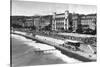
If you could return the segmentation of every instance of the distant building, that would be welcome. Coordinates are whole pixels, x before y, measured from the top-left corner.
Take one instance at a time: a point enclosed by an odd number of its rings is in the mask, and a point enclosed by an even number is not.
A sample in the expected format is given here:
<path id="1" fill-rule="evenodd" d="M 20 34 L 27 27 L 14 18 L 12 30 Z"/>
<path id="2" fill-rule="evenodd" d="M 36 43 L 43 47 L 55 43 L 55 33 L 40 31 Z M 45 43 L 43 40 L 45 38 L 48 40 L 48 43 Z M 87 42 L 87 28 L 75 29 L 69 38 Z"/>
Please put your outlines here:
<path id="1" fill-rule="evenodd" d="M 53 13 L 52 26 L 52 30 L 59 31 L 65 30 L 69 30 L 69 21 L 68 17 L 69 15 L 69 11 L 65 11 L 65 13 L 56 14 L 55 12 Z"/>
<path id="2" fill-rule="evenodd" d="M 80 23 L 81 25 L 79 14 L 77 14 L 73 13 L 72 16 L 72 29 L 73 31 L 71 32 L 76 32 L 79 27 Z"/>
<path id="3" fill-rule="evenodd" d="M 81 17 L 81 24 L 83 27 L 83 29 L 89 29 L 87 28 L 94 30 L 95 30 L 96 26 L 96 14 L 88 14 L 90 15 L 85 15 Z"/>
<path id="4" fill-rule="evenodd" d="M 39 30 L 40 24 L 40 16 L 35 16 L 33 17 L 34 21 L 34 25 L 36 28 L 36 30 Z"/>
<path id="5" fill-rule="evenodd" d="M 13 27 L 20 28 L 18 27 L 23 27 L 24 25 L 25 20 L 25 16 L 11 16 L 10 18 L 11 26 Z"/>
<path id="6" fill-rule="evenodd" d="M 95 19 L 97 19 L 97 15 L 95 14 L 91 14 L 85 15 L 83 14 L 69 13 L 70 12 L 66 10 L 64 13 L 56 14 L 58 13 L 54 12 L 53 15 L 49 15 L 39 16 L 40 15 L 36 16 L 11 16 L 11 26 L 14 27 L 20 28 L 24 27 L 23 28 L 25 27 L 30 28 L 32 27 L 39 31 L 40 30 L 48 30 L 59 31 L 63 31 L 74 32 L 81 33 L 85 31 L 89 32 L 87 31 L 91 30 L 96 31 L 96 24 L 97 20 Z"/>
<path id="7" fill-rule="evenodd" d="M 47 15 L 43 16 L 34 16 L 34 26 L 38 29 L 40 29 L 45 28 L 43 27 L 50 25 L 48 24 L 52 24 L 52 16 L 50 15 Z"/>
<path id="8" fill-rule="evenodd" d="M 24 26 L 27 27 L 33 27 L 34 25 L 34 23 L 32 17 L 28 17 L 30 18 L 26 18 L 26 20 Z"/>

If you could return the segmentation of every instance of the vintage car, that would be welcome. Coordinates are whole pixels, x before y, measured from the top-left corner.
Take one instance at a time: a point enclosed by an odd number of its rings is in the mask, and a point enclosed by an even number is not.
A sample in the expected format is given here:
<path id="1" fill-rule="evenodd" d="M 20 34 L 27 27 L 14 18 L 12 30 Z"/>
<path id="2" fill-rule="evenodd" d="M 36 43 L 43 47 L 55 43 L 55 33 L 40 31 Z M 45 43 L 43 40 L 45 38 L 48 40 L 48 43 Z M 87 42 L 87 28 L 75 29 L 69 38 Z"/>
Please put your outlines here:
<path id="1" fill-rule="evenodd" d="M 62 44 L 62 46 L 68 48 L 68 49 L 77 50 L 79 49 L 80 45 L 82 42 L 81 41 L 69 40 L 65 40 L 64 44 Z"/>

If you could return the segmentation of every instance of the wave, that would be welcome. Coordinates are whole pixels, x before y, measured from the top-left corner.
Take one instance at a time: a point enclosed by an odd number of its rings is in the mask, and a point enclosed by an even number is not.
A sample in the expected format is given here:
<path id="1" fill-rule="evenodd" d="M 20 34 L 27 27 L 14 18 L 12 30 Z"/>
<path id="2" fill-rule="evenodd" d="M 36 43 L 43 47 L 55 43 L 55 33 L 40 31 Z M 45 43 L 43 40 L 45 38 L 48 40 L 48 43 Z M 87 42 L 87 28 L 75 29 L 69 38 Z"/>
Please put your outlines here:
<path id="1" fill-rule="evenodd" d="M 53 49 L 53 51 L 47 51 L 48 54 L 49 52 L 53 54 L 51 55 L 53 55 L 63 60 L 64 62 L 69 63 L 76 63 L 83 62 L 76 59 L 69 57 L 61 53 L 62 52 L 58 50 L 52 46 L 46 45 L 47 44 L 37 43 L 37 42 L 30 39 L 28 39 L 22 36 L 13 34 L 11 35 L 14 39 L 15 38 L 19 40 L 23 41 L 23 43 L 28 45 L 29 46 L 33 46 L 31 47 L 36 48 L 42 50 L 48 50 Z"/>

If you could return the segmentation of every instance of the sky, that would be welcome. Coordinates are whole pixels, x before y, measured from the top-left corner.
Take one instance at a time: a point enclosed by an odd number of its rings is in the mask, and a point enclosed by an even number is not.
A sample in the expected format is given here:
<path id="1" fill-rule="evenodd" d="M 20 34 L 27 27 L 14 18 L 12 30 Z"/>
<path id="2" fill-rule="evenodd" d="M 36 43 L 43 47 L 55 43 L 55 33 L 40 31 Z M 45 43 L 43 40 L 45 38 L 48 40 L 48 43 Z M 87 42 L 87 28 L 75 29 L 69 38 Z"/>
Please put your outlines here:
<path id="1" fill-rule="evenodd" d="M 22 15 L 27 16 L 42 15 L 49 15 L 53 14 L 53 12 L 59 13 L 63 13 L 65 10 L 69 10 L 70 13 L 74 13 L 72 12 L 82 14 L 87 14 L 96 13 L 97 11 L 97 7 L 94 5 L 84 5 L 74 4 L 60 3 L 52 3 L 48 2 L 50 3 L 46 2 L 42 2 L 30 1 L 16 0 L 12 0 L 12 4 L 11 8 L 12 6 L 11 10 L 12 14 L 10 15 Z"/>

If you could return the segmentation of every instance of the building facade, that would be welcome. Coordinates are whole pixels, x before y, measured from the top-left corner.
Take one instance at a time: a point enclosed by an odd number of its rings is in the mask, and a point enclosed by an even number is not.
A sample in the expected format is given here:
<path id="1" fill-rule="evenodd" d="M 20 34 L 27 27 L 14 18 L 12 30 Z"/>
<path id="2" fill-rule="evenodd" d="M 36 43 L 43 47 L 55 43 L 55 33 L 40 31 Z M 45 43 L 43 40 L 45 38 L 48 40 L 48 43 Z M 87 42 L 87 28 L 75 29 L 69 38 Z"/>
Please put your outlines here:
<path id="1" fill-rule="evenodd" d="M 69 21 L 68 17 L 69 15 L 69 11 L 65 11 L 65 13 L 57 14 L 55 12 L 53 13 L 52 26 L 52 30 L 57 31 L 68 30 L 69 28 Z"/>
<path id="2" fill-rule="evenodd" d="M 77 14 L 73 13 L 72 16 L 72 29 L 73 31 L 71 32 L 76 32 L 79 27 L 80 23 L 81 25 L 79 14 Z"/>
<path id="3" fill-rule="evenodd" d="M 69 13 L 69 11 L 64 11 L 66 12 L 58 14 L 55 12 L 54 11 L 53 15 L 38 16 L 35 16 L 34 19 L 34 27 L 35 25 L 37 29 L 41 28 L 39 29 L 45 28 L 45 26 L 49 27 L 52 31 L 60 31 L 58 32 L 62 31 L 60 32 L 65 31 L 66 31 L 70 32 L 68 31 L 72 32 L 81 33 L 82 31 L 91 29 L 94 30 L 96 29 L 96 14 L 91 14 L 85 15 L 83 14 Z"/>
<path id="4" fill-rule="evenodd" d="M 50 15 L 46 15 L 44 16 L 40 16 L 34 17 L 34 25 L 38 30 L 41 29 L 42 29 L 51 24 L 52 24 L 52 16 Z"/>
<path id="5" fill-rule="evenodd" d="M 25 16 L 11 16 L 10 18 L 11 26 L 14 27 L 19 28 L 24 27 L 25 20 Z"/>
<path id="6" fill-rule="evenodd" d="M 89 29 L 87 28 L 94 30 L 96 29 L 96 14 L 91 14 L 89 15 L 85 15 L 81 17 L 81 24 L 84 30 L 85 29 Z"/>
<path id="7" fill-rule="evenodd" d="M 28 19 L 27 17 L 24 25 L 24 26 L 30 28 L 28 27 L 33 27 L 34 25 L 33 19 L 30 17 Z"/>
<path id="8" fill-rule="evenodd" d="M 34 26 L 38 27 L 40 22 L 40 16 L 35 16 L 34 18 L 33 16 L 34 22 Z"/>

